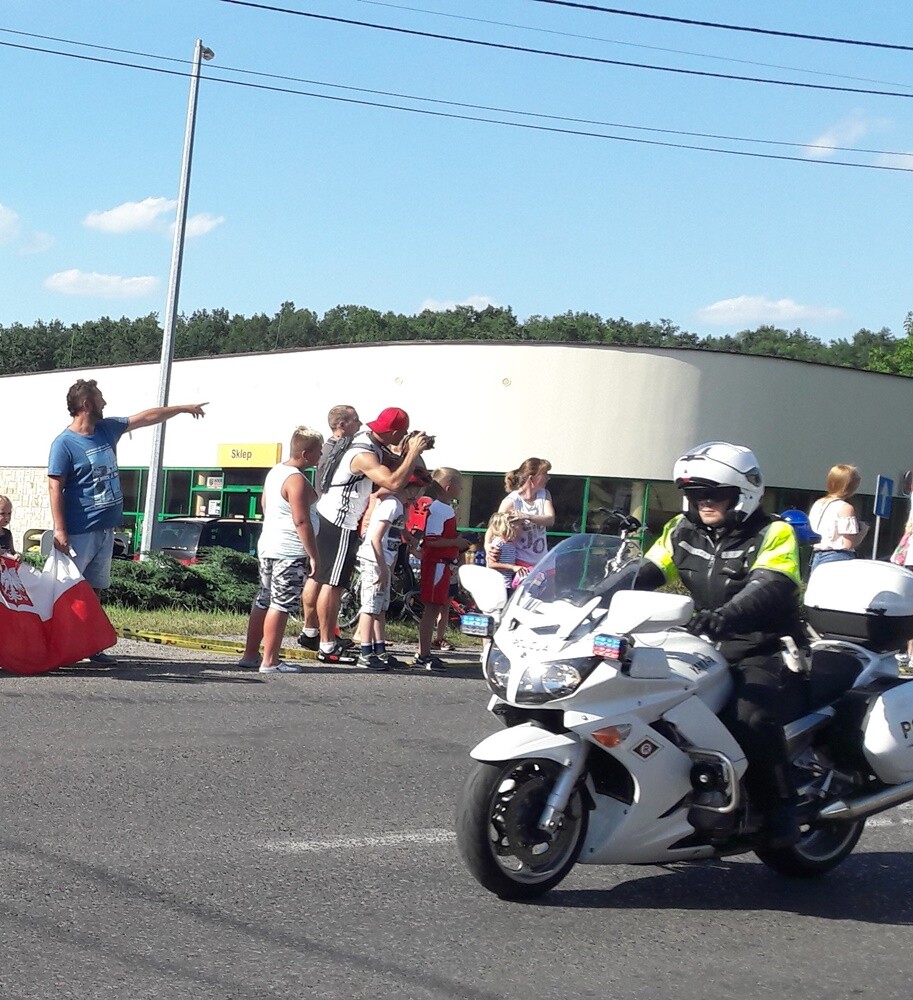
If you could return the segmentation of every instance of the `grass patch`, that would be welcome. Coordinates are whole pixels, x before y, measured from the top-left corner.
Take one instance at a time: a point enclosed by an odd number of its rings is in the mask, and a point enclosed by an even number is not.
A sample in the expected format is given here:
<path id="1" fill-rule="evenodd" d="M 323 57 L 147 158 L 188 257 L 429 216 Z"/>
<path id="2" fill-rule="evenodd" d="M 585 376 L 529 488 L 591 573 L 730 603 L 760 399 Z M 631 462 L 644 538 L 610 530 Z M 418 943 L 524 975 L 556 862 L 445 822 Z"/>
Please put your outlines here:
<path id="1" fill-rule="evenodd" d="M 116 629 L 126 628 L 137 631 L 171 635 L 210 637 L 242 636 L 246 634 L 248 615 L 234 612 L 200 611 L 180 608 L 138 609 L 114 603 L 105 603 L 105 611 Z M 392 621 L 387 624 L 387 639 L 394 643 L 414 644 L 418 642 L 417 625 L 411 622 Z M 447 631 L 449 640 L 459 647 L 473 648 L 481 645 L 479 640 L 461 634 L 452 629 Z M 301 627 L 300 619 L 290 617 L 286 630 L 286 637 L 297 638 Z"/>

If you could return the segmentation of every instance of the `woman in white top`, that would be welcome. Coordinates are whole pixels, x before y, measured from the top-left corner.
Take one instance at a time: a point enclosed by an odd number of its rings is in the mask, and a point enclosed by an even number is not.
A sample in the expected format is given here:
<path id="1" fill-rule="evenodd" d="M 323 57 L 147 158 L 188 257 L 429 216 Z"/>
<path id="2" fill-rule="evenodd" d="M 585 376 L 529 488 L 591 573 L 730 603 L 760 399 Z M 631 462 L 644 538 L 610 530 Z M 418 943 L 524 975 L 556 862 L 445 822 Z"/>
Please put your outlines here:
<path id="1" fill-rule="evenodd" d="M 507 513 L 521 530 L 516 540 L 516 563 L 527 569 L 535 565 L 544 555 L 547 549 L 546 530 L 554 524 L 555 513 L 550 492 L 546 488 L 551 467 L 550 461 L 537 458 L 528 458 L 519 468 L 508 473 L 505 477 L 505 490 L 509 491 L 499 507 L 499 513 Z"/>
<path id="2" fill-rule="evenodd" d="M 811 567 L 812 572 L 820 563 L 855 558 L 856 548 L 867 534 L 868 526 L 858 521 L 855 509 L 848 501 L 856 492 L 860 484 L 860 474 L 856 467 L 839 463 L 830 469 L 827 479 L 827 495 L 816 501 L 809 512 L 809 520 L 812 530 L 821 536 L 821 540 L 815 544 Z"/>

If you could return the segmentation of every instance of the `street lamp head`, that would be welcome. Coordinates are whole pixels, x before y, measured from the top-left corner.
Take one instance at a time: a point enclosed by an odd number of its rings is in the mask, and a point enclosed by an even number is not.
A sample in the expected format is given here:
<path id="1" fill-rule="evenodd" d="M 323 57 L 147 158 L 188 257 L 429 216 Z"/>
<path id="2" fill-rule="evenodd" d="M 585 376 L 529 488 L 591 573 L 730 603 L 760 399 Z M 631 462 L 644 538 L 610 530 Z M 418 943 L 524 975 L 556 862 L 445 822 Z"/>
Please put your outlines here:
<path id="1" fill-rule="evenodd" d="M 214 51 L 207 47 L 203 47 L 201 54 L 203 59 L 208 61 L 213 59 L 215 55 Z"/>

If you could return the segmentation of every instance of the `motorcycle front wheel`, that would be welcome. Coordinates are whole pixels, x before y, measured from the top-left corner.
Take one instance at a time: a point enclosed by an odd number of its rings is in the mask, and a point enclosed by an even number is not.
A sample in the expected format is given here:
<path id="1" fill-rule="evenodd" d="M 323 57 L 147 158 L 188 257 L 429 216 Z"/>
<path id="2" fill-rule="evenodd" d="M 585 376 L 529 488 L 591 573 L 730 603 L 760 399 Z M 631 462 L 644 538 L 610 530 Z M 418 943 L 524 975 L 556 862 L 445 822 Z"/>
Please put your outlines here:
<path id="1" fill-rule="evenodd" d="M 541 896 L 560 882 L 575 864 L 586 836 L 588 815 L 578 788 L 572 793 L 562 820 L 552 836 L 537 828 L 549 794 L 562 770 L 561 766 L 551 760 L 521 759 L 498 764 L 478 763 L 466 780 L 457 809 L 456 832 L 459 851 L 470 872 L 486 889 L 504 899 L 523 900 Z"/>
<path id="2" fill-rule="evenodd" d="M 852 852 L 865 826 L 865 818 L 853 821 L 816 823 L 803 830 L 800 840 L 793 846 L 782 848 L 759 848 L 755 853 L 764 864 L 780 874 L 792 877 L 809 878 L 824 874 L 838 865 Z"/>

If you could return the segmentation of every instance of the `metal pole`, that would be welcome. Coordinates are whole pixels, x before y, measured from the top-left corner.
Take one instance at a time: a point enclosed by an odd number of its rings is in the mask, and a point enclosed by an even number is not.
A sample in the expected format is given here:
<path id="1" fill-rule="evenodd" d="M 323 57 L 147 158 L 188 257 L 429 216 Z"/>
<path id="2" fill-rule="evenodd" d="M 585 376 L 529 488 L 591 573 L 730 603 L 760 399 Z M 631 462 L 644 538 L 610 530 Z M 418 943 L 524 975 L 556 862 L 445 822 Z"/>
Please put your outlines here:
<path id="1" fill-rule="evenodd" d="M 202 59 L 212 59 L 215 54 L 198 39 L 195 46 L 184 141 L 182 167 L 177 206 L 170 276 L 164 326 L 156 406 L 167 406 L 174 349 L 174 334 L 177 315 L 183 252 L 186 228 L 188 194 L 192 159 L 198 87 Z M 160 423 L 153 428 L 153 445 L 148 477 L 140 548 L 141 558 L 146 558 L 151 547 L 153 529 L 161 506 L 163 487 L 162 465 L 165 429 L 165 423 Z"/>

